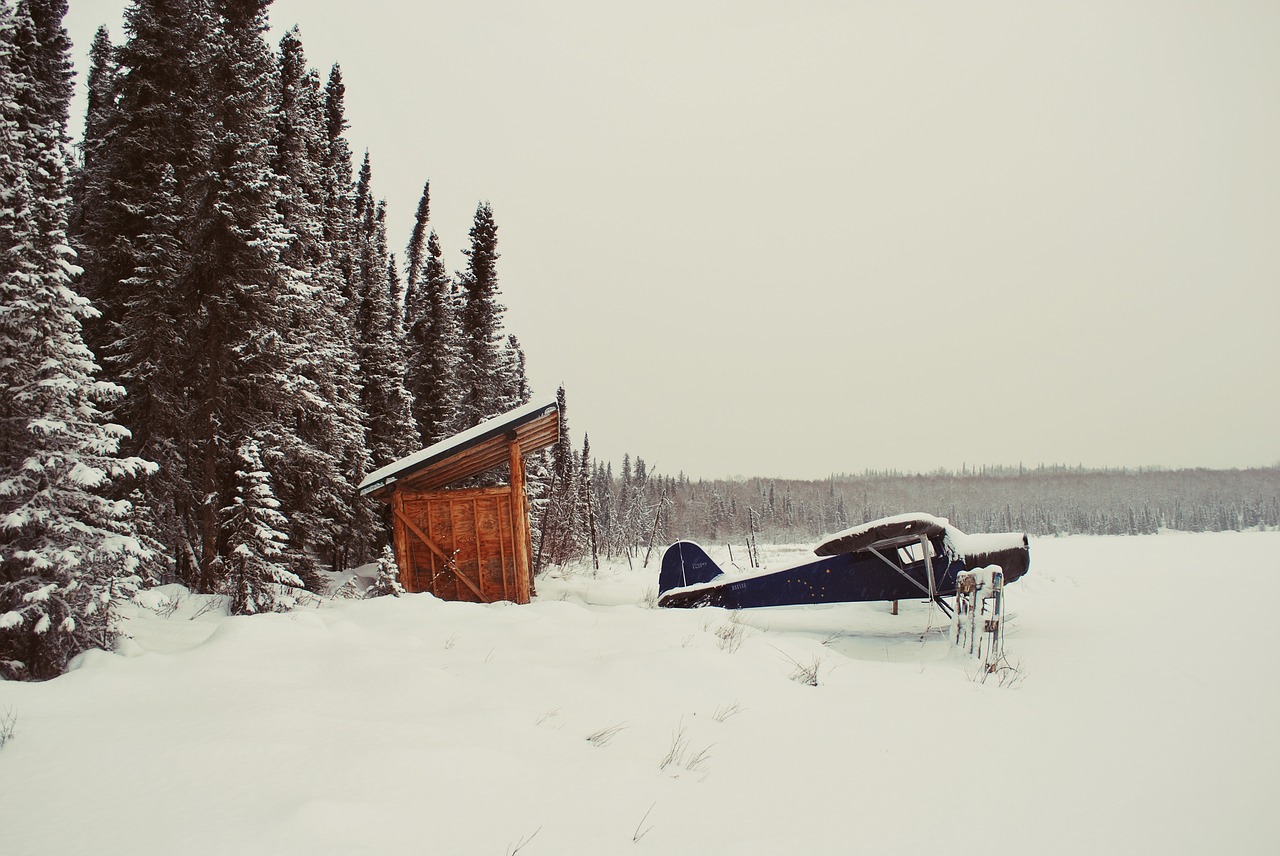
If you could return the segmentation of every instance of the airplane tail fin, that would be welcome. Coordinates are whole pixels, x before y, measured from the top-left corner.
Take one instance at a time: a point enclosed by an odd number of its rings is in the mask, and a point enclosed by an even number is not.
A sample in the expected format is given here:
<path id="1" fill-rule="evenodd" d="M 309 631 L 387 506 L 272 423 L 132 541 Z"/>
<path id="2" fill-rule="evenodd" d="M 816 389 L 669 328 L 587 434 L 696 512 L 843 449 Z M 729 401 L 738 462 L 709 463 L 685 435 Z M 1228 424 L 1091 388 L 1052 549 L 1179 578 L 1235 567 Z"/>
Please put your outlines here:
<path id="1" fill-rule="evenodd" d="M 678 541 L 670 546 L 663 555 L 659 581 L 659 596 L 670 589 L 708 582 L 722 575 L 722 571 L 700 546 L 690 541 Z"/>

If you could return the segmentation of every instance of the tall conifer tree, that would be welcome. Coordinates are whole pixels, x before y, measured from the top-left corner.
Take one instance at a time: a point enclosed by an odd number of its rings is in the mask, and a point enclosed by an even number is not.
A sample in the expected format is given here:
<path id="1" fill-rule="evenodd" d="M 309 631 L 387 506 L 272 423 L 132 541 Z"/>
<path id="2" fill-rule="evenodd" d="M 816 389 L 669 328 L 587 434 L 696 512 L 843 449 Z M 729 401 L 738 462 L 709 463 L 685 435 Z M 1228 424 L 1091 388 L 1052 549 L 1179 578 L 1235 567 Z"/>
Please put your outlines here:
<path id="1" fill-rule="evenodd" d="M 496 263 L 499 257 L 497 250 L 497 227 L 490 204 L 483 201 L 477 208 L 469 234 L 471 241 L 470 248 L 464 252 L 468 259 L 467 269 L 460 275 L 461 307 L 462 359 L 459 366 L 461 397 L 459 411 L 459 428 L 469 427 L 501 412 L 506 401 L 504 367 L 501 359 L 502 329 L 501 316 L 505 308 L 498 302 L 499 292 Z"/>
<path id="2" fill-rule="evenodd" d="M 279 60 L 277 123 L 275 171 L 281 183 L 281 214 L 290 237 L 281 257 L 285 265 L 287 310 L 283 331 L 288 355 L 285 371 L 290 411 L 285 413 L 284 456 L 276 482 L 282 510 L 289 522 L 289 540 L 296 568 L 309 569 L 313 555 L 341 567 L 353 538 L 360 504 L 354 499 L 353 480 L 366 469 L 363 432 L 364 420 L 354 368 L 356 356 L 331 247 L 324 239 L 326 193 L 330 145 L 325 127 L 324 100 L 317 74 L 307 67 L 300 35 L 295 27 L 282 38 Z M 315 587 L 320 580 L 312 573 L 305 573 L 309 587 Z"/>
<path id="3" fill-rule="evenodd" d="M 286 354 L 280 331 L 284 329 L 286 301 L 280 256 L 288 237 L 281 223 L 279 185 L 272 167 L 274 60 L 265 41 L 267 0 L 217 0 L 218 20 L 211 55 L 210 156 L 193 178 L 189 192 L 196 201 L 187 239 L 201 251 L 187 277 L 196 286 L 189 309 L 197 310 L 188 338 L 193 344 L 193 434 L 185 448 L 188 469 L 202 493 L 197 515 L 199 573 L 195 582 L 205 591 L 221 587 L 225 541 L 219 516 L 234 485 L 233 437 L 255 436 L 269 465 L 278 465 L 283 445 L 282 415 L 288 393 L 281 384 Z"/>
<path id="4" fill-rule="evenodd" d="M 360 218 L 357 234 L 359 252 L 355 275 L 355 322 L 363 404 L 367 420 L 367 442 L 374 466 L 379 467 L 393 462 L 416 448 L 419 435 L 413 420 L 411 399 L 404 385 L 404 362 L 395 310 L 392 305 L 390 276 L 391 264 L 387 248 L 384 204 L 373 202 L 371 194 L 371 165 L 366 154 L 357 185 L 355 211 Z"/>
<path id="5" fill-rule="evenodd" d="M 406 309 L 416 300 L 414 292 L 417 287 L 426 260 L 430 210 L 430 184 L 428 180 L 424 185 L 415 215 L 414 227 L 406 251 L 406 289 L 404 303 Z"/>
<path id="6" fill-rule="evenodd" d="M 215 15 L 209 0 L 137 0 L 125 13 L 126 42 L 116 51 L 114 65 L 102 62 L 93 95 L 99 107 L 87 129 L 85 170 L 76 244 L 85 268 L 84 288 L 104 317 L 89 330 L 110 374 L 130 391 L 118 413 L 135 431 L 131 448 L 160 465 L 159 475 L 144 486 L 144 497 L 157 515 L 166 542 L 178 556 L 183 578 L 196 583 L 199 560 L 190 538 L 196 511 L 205 500 L 190 449 L 200 380 L 195 370 L 199 338 L 194 330 L 204 285 L 195 274 L 197 262 L 188 226 L 195 213 L 194 181 L 206 172 L 213 155 L 211 56 L 215 37 Z"/>
<path id="7" fill-rule="evenodd" d="M 137 458 L 119 456 L 119 445 L 129 432 L 106 421 L 101 409 L 120 399 L 122 388 L 96 379 L 98 368 L 83 340 L 81 323 L 95 311 L 72 287 L 73 255 L 66 245 L 66 124 L 69 75 L 68 42 L 62 24 L 65 2 L 21 2 L 15 10 L 0 3 L 0 184 L 5 190 L 0 211 L 0 678 L 51 678 L 63 670 L 69 658 L 87 648 L 109 642 L 111 600 L 135 583 L 140 561 L 151 557 L 134 530 L 130 503 L 110 500 L 102 493 L 120 479 L 140 476 L 155 467 Z"/>
<path id="8" fill-rule="evenodd" d="M 351 352 L 357 356 L 344 365 L 355 393 L 355 406 L 359 413 L 361 430 L 361 448 L 358 455 L 348 452 L 344 469 L 353 488 L 350 504 L 354 514 L 348 539 L 335 545 L 335 567 L 339 569 L 375 557 L 384 539 L 380 503 L 354 496 L 354 488 L 374 466 L 368 442 L 369 417 L 364 405 L 362 373 L 358 353 L 357 315 L 360 304 L 356 290 L 360 273 L 357 257 L 359 224 L 356 220 L 351 151 L 345 135 L 348 125 L 345 115 L 345 89 L 340 66 L 335 64 L 331 68 L 323 93 L 322 123 L 326 145 L 323 172 L 324 195 L 323 240 L 329 254 L 324 270 L 324 290 L 343 315 L 344 336 L 349 340 Z"/>
<path id="9" fill-rule="evenodd" d="M 420 442 L 425 448 L 459 431 L 458 406 L 460 395 L 457 374 L 460 355 L 457 321 L 452 294 L 453 281 L 446 270 L 437 234 L 432 230 L 427 239 L 427 249 L 421 275 L 406 307 L 406 345 L 408 364 L 406 383 L 413 398 L 414 417 L 420 432 Z"/>

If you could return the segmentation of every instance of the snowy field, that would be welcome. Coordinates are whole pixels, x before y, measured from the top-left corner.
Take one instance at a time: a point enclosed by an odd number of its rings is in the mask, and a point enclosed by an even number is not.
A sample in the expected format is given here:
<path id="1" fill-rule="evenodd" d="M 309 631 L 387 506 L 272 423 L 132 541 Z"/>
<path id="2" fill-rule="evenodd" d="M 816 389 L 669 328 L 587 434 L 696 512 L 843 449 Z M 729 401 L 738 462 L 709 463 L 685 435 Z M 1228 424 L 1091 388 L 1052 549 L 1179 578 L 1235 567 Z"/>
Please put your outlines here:
<path id="1" fill-rule="evenodd" d="M 1269 812 L 1280 793 L 1280 648 L 1273 591 L 1280 565 L 1280 532 L 1033 539 L 1029 574 L 1008 589 L 1008 656 L 1021 667 L 1009 686 L 978 682 L 976 663 L 948 645 L 941 613 L 905 601 L 895 618 L 884 604 L 778 609 L 732 615 L 721 610 L 654 610 L 645 603 L 656 592 L 657 554 L 646 571 L 619 566 L 544 579 L 532 606 L 449 604 L 424 595 L 363 601 L 327 601 L 289 614 L 231 618 L 217 613 L 217 601 L 171 588 L 129 614 L 120 653 L 90 652 L 71 673 L 45 684 L 0 683 L 0 720 L 12 725 L 0 755 L 0 853 L 10 856 L 81 854 L 501 854 L 1204 853 L 1280 853 L 1280 832 Z M 765 555 L 771 567 L 800 556 L 797 548 L 772 548 Z M 792 679 L 798 667 L 817 665 L 817 686 Z"/>

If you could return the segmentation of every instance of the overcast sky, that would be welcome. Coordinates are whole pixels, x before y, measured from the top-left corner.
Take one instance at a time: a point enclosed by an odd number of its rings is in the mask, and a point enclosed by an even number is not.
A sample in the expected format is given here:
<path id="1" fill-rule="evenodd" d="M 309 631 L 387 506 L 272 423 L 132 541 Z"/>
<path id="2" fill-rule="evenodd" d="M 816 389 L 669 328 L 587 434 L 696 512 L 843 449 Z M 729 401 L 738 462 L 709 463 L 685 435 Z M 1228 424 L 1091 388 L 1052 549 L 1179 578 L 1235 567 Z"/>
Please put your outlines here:
<path id="1" fill-rule="evenodd" d="M 388 199 L 392 247 L 404 248 L 423 181 L 432 181 L 432 221 L 456 270 L 477 201 L 490 200 L 499 228 L 499 271 L 508 331 L 521 337 L 535 394 L 550 396 L 564 383 L 575 437 L 588 430 L 595 455 L 618 462 L 627 451 L 670 475 L 814 477 L 886 467 L 916 472 L 988 463 L 1241 467 L 1280 464 L 1280 6 L 1273 0 L 1002 2 L 557 2 L 469 3 L 408 0 L 276 0 L 272 42 L 296 22 L 313 66 L 342 63 L 353 149 L 372 151 L 375 193 Z M 87 48 L 99 23 L 120 42 L 122 0 L 72 0 L 67 24 L 77 48 L 82 90 Z M 73 108 L 73 134 L 84 120 L 82 103 Z"/>

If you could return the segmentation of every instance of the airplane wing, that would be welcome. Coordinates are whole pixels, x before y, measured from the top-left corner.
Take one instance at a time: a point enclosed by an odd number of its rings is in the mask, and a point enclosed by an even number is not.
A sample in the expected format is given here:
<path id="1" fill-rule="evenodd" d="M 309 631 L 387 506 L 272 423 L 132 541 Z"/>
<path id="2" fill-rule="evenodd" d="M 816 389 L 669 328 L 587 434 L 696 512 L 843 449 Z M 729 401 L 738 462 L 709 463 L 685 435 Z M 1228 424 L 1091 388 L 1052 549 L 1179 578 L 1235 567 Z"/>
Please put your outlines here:
<path id="1" fill-rule="evenodd" d="M 865 551 L 871 549 L 893 548 L 910 543 L 919 542 L 922 537 L 931 537 L 943 533 L 947 526 L 947 519 L 920 513 L 910 513 L 871 521 L 836 533 L 815 548 L 814 553 L 819 556 L 830 556 Z"/>

